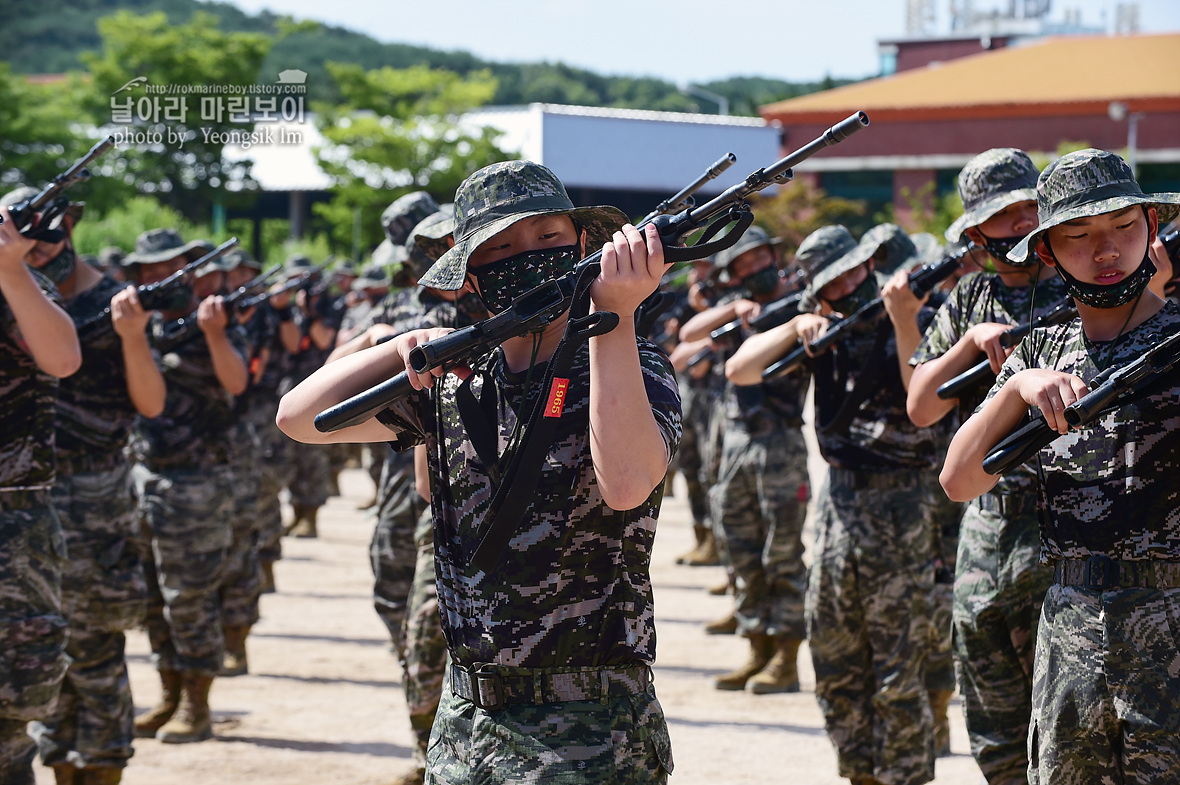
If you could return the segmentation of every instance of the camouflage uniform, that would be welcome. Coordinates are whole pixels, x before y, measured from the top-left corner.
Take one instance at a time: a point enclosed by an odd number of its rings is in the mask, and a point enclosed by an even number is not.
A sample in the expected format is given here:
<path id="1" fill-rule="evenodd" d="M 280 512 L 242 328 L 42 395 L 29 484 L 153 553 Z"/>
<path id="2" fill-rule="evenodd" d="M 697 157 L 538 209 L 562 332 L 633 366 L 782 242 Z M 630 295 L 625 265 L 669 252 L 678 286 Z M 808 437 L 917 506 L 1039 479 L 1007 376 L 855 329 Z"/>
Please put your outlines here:
<path id="1" fill-rule="evenodd" d="M 415 736 L 414 763 L 424 770 L 430 734 L 442 695 L 447 661 L 447 648 L 441 625 L 437 595 L 432 517 L 428 507 L 422 511 L 415 534 L 416 558 L 412 585 L 407 604 L 403 629 L 403 683 L 410 721 Z"/>
<path id="2" fill-rule="evenodd" d="M 59 380 L 39 370 L 22 343 L 19 327 L 6 302 L 0 297 L 0 431 L 4 435 L 0 447 L 0 668 L 5 675 L 0 681 L 0 781 L 17 785 L 33 785 L 32 763 L 37 748 L 26 732 L 27 721 L 45 718 L 57 697 L 67 665 L 64 650 L 67 624 L 61 608 L 61 579 L 67 552 L 60 521 L 49 497 L 54 480 L 54 408 Z M 34 272 L 39 285 L 60 305 L 61 300 L 48 280 Z"/>
<path id="3" fill-rule="evenodd" d="M 875 779 L 895 785 L 918 785 L 934 777 L 933 721 L 925 685 L 925 666 L 933 644 L 931 599 L 935 566 L 934 504 L 936 447 L 933 430 L 916 428 L 907 416 L 892 325 L 885 316 L 853 327 L 832 350 L 806 362 L 814 374 L 817 439 L 829 469 L 815 501 L 816 540 L 806 599 L 807 634 L 816 677 L 816 695 L 837 754 L 840 776 Z M 812 268 L 807 295 L 815 296 L 826 283 L 865 261 L 855 246 L 834 262 L 826 262 L 851 240 L 842 228 L 826 227 L 800 245 L 796 259 Z M 862 398 L 849 414 L 844 405 L 860 381 Z M 926 307 L 919 316 L 920 328 L 934 314 Z"/>
<path id="4" fill-rule="evenodd" d="M 1180 717 L 1175 708 L 1180 689 L 1180 645 L 1175 632 L 1180 614 L 1180 537 L 1173 474 L 1180 461 L 1180 424 L 1176 407 L 1180 386 L 1174 379 L 1147 398 L 1107 414 L 1081 432 L 1062 437 L 1037 454 L 1042 483 L 1041 556 L 1059 571 L 1045 598 L 1037 641 L 1032 693 L 1032 725 L 1029 735 L 1029 781 L 1063 783 L 1172 781 L 1180 767 Z M 1168 303 L 1161 312 L 1110 344 L 1094 344 L 1083 336 L 1080 322 L 1036 331 L 1022 342 L 1004 365 L 992 395 L 1016 372 L 1029 367 L 1052 368 L 1091 380 L 1100 370 L 1133 361 L 1147 348 L 1180 329 L 1180 307 Z M 1086 585 L 1085 578 L 1061 580 L 1063 566 L 1092 558 L 1118 561 L 1124 578 L 1137 565 L 1145 575 L 1158 568 L 1163 588 L 1148 588 L 1143 584 Z"/>
<path id="5" fill-rule="evenodd" d="M 445 376 L 437 393 L 417 395 L 397 403 L 379 417 L 399 432 L 398 447 L 426 439 L 435 486 L 432 498 L 440 609 L 453 666 L 432 732 L 427 757 L 429 782 L 466 782 L 470 776 L 488 777 L 488 782 L 661 782 L 672 767 L 667 729 L 648 673 L 655 645 L 648 563 L 663 486 L 659 484 L 645 503 L 625 513 L 606 509 L 595 483 L 588 441 L 589 371 L 588 348 L 583 346 L 574 362 L 564 412 L 530 509 L 494 573 L 477 572 L 468 563 L 489 498 L 490 481 L 467 435 L 453 400 L 459 381 Z M 680 428 L 679 398 L 672 371 L 663 352 L 641 340 L 640 354 L 646 388 L 670 454 L 675 450 Z M 482 664 L 501 677 L 516 700 L 490 712 L 455 693 L 455 681 Z M 499 394 L 498 426 L 501 442 L 510 434 L 523 396 L 523 374 L 509 374 L 496 353 L 476 365 L 491 374 Z M 534 688 L 543 696 L 536 706 L 528 702 Z M 525 681 L 531 685 L 522 700 Z"/>
<path id="6" fill-rule="evenodd" d="M 961 521 L 954 593 L 954 642 L 965 715 L 973 754 L 990 783 L 1022 782 L 1027 768 L 1027 734 L 1031 697 L 1036 622 L 1052 573 L 1039 562 L 1035 473 L 1029 466 L 1000 479 L 994 489 L 969 503 Z M 1058 277 L 1037 283 L 1035 307 L 1030 301 L 1032 287 L 1007 287 L 995 273 L 971 273 L 960 280 L 940 309 L 910 363 L 915 365 L 938 358 L 951 349 L 973 325 L 984 322 L 1018 325 L 1066 301 L 1064 286 Z M 964 422 L 986 392 L 982 388 L 967 391 L 959 398 L 958 415 Z"/>
<path id="7" fill-rule="evenodd" d="M 143 621 L 146 592 L 130 466 L 124 451 L 137 413 L 127 390 L 121 339 L 113 329 L 80 330 L 83 364 L 78 372 L 60 382 L 56 421 L 58 478 L 51 495 L 62 521 L 70 556 L 62 576 L 62 605 L 70 624 L 66 648 L 69 665 L 57 703 L 44 721 L 31 724 L 30 733 L 37 741 L 44 765 L 67 763 L 78 768 L 101 766 L 122 768 L 133 753 L 133 705 L 124 653 L 125 631 Z M 79 319 L 100 311 L 125 286 L 108 276 L 66 304 L 70 315 Z"/>
<path id="8" fill-rule="evenodd" d="M 149 576 L 148 632 L 156 669 L 214 675 L 222 668 L 223 638 L 219 591 L 227 553 L 232 541 L 233 481 L 230 465 L 231 396 L 222 388 L 214 372 L 206 343 L 201 339 L 189 341 L 162 356 L 167 393 L 164 414 L 151 420 L 139 418 L 132 444 L 138 464 L 134 474 L 140 498 L 140 513 L 150 531 L 154 561 Z M 248 355 L 244 334 L 238 326 L 229 326 L 225 334 L 243 360 Z M 152 339 L 159 338 L 160 319 L 152 321 Z"/>

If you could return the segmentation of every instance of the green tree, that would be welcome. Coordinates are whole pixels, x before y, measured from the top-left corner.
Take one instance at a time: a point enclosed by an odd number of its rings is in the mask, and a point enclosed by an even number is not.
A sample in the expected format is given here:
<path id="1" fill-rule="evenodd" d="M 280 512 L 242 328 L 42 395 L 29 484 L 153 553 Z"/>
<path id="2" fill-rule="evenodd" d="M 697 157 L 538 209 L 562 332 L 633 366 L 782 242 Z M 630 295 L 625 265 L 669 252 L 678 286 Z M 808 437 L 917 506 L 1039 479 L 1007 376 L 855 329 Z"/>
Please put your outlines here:
<path id="1" fill-rule="evenodd" d="M 260 67 L 272 44 L 270 36 L 254 33 L 228 33 L 220 30 L 215 16 L 197 11 L 186 24 L 171 24 L 163 11 L 141 16 L 123 11 L 102 19 L 98 23 L 103 42 L 102 53 L 82 55 L 92 75 L 92 90 L 86 108 L 99 124 L 112 127 L 112 102 L 130 99 L 137 105 L 143 99 L 159 99 L 163 108 L 165 95 L 147 94 L 143 86 L 127 86 L 135 77 L 144 77 L 149 85 L 199 85 L 212 86 L 249 85 L 258 81 Z M 222 103 L 212 102 L 204 112 L 201 93 L 173 96 L 184 99 L 185 119 L 154 118 L 141 121 L 137 110 L 134 131 L 163 135 L 165 142 L 120 147 L 124 178 L 133 181 L 140 192 L 150 194 L 194 220 L 203 219 L 215 198 L 225 198 L 226 190 L 249 188 L 248 162 L 226 162 L 222 156 L 225 138 L 206 133 L 249 132 L 251 124 L 233 122 L 228 112 L 214 118 L 214 110 L 225 105 L 226 96 L 214 96 Z M 185 137 L 183 145 L 167 142 L 169 133 Z"/>
<path id="2" fill-rule="evenodd" d="M 785 259 L 792 256 L 799 245 L 807 236 L 820 227 L 831 224 L 855 225 L 862 222 L 867 209 L 862 202 L 830 196 L 806 179 L 800 179 L 780 188 L 773 195 L 757 194 L 750 200 L 759 222 L 772 237 L 782 238 L 781 251 Z"/>
<path id="3" fill-rule="evenodd" d="M 352 248 L 354 225 L 359 222 L 362 246 L 354 251 L 359 254 L 375 246 L 381 239 L 380 213 L 395 198 L 415 190 L 426 190 L 441 202 L 448 201 L 464 178 L 480 167 L 509 157 L 495 146 L 496 133 L 487 128 L 473 132 L 460 129 L 457 122 L 460 113 L 487 102 L 495 93 L 497 81 L 484 71 L 463 77 L 451 72 L 419 66 L 404 69 L 384 68 L 367 71 L 357 65 L 332 63 L 326 64 L 344 100 L 340 106 L 315 104 L 322 132 L 330 143 L 316 152 L 321 168 L 335 178 L 332 201 L 314 205 L 315 213 L 326 221 L 336 247 Z"/>
<path id="4" fill-rule="evenodd" d="M 905 187 L 901 189 L 900 196 L 909 209 L 908 218 L 899 221 L 895 203 L 890 203 L 873 216 L 877 223 L 898 223 L 908 233 L 928 232 L 939 238 L 943 238 L 946 230 L 963 211 L 961 200 L 956 190 L 940 197 L 935 194 L 935 182 L 929 182 L 915 191 Z"/>

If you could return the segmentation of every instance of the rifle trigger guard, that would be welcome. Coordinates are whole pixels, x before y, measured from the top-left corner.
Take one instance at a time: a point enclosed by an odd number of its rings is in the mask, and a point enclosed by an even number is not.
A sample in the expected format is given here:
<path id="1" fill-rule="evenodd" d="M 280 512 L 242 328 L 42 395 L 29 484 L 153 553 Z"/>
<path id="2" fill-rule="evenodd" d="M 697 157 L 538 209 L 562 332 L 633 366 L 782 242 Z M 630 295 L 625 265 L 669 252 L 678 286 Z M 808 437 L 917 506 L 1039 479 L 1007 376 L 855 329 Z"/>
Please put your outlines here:
<path id="1" fill-rule="evenodd" d="M 583 317 L 571 318 L 569 325 L 573 334 L 580 340 L 584 340 L 606 334 L 614 330 L 619 322 L 618 314 L 608 311 L 599 311 Z"/>
<path id="2" fill-rule="evenodd" d="M 746 205 L 742 205 L 731 210 L 708 225 L 701 239 L 695 245 L 684 247 L 673 246 L 664 248 L 665 261 L 669 263 L 692 261 L 705 258 L 735 245 L 753 222 L 753 214 Z M 720 239 L 712 240 L 729 222 L 736 225 Z"/>

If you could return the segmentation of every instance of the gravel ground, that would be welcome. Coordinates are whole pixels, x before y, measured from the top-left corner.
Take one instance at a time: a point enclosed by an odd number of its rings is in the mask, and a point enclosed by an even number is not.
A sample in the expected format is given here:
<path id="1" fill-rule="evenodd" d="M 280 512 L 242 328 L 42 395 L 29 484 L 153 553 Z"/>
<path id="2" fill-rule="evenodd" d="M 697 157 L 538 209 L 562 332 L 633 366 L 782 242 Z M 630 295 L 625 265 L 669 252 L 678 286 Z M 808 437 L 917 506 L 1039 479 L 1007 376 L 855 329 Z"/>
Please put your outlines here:
<path id="1" fill-rule="evenodd" d="M 333 498 L 322 511 L 318 540 L 284 540 L 284 558 L 276 567 L 278 593 L 262 597 L 262 619 L 248 639 L 249 675 L 215 681 L 211 698 L 217 739 L 200 744 L 165 745 L 153 740 L 136 740 L 136 753 L 124 775 L 124 785 L 179 785 L 187 783 L 256 783 L 260 785 L 381 784 L 409 769 L 411 738 L 396 659 L 371 604 L 371 575 L 366 552 L 374 521 L 356 505 L 371 496 L 372 484 L 363 470 L 347 470 L 341 478 L 343 496 Z M 705 636 L 700 625 L 728 612 L 730 599 L 707 595 L 703 588 L 723 580 L 722 569 L 676 566 L 673 557 L 691 546 L 690 518 L 681 492 L 665 502 L 653 559 L 658 647 L 655 684 L 668 718 L 676 766 L 671 781 L 677 785 L 764 783 L 792 780 L 803 785 L 846 783 L 835 774 L 835 761 L 813 693 L 814 678 L 805 646 L 800 655 L 802 693 L 760 696 L 713 690 L 710 679 L 744 661 L 745 642 L 731 636 Z M 958 698 L 951 704 L 952 756 L 938 759 L 936 784 L 975 785 L 981 777 L 969 751 Z M 156 701 L 160 689 L 143 632 L 128 635 L 128 657 L 137 713 Z M 37 766 L 38 785 L 53 784 L 52 770 Z"/>

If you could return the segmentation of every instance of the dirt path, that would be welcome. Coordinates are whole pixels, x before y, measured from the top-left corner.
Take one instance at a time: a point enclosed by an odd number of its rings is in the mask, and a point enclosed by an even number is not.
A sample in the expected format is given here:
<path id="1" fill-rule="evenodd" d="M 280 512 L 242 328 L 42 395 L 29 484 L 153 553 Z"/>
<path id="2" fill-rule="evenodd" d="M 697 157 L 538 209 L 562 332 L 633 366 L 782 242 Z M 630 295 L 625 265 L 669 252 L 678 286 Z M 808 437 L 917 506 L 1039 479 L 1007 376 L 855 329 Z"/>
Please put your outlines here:
<path id="1" fill-rule="evenodd" d="M 262 785 L 380 785 L 408 769 L 411 739 L 400 683 L 400 668 L 388 648 L 388 638 L 371 605 L 371 575 L 366 551 L 374 522 L 355 507 L 372 493 L 367 473 L 353 469 L 342 476 L 343 493 L 322 510 L 321 535 L 317 540 L 284 540 L 284 558 L 276 567 L 279 593 L 263 596 L 262 618 L 248 641 L 250 675 L 215 682 L 211 696 L 217 740 L 199 744 L 169 745 L 141 739 L 123 781 L 127 785 L 179 785 L 191 783 L 248 783 Z M 726 614 L 730 599 L 706 595 L 703 588 L 724 579 L 720 568 L 676 567 L 673 557 L 689 547 L 691 536 L 687 506 L 679 496 L 665 502 L 653 559 L 658 639 L 656 685 L 670 725 L 676 768 L 671 781 L 677 785 L 732 785 L 792 781 L 801 785 L 836 785 L 835 761 L 813 693 L 814 680 L 805 646 L 801 654 L 801 694 L 761 696 L 713 690 L 710 678 L 744 661 L 744 642 L 732 636 L 704 636 L 700 624 Z M 975 785 L 981 776 L 969 753 L 958 699 L 951 706 L 953 756 L 938 760 L 936 784 Z M 136 630 L 128 638 L 131 680 L 138 712 L 154 703 L 160 691 L 145 636 Z M 53 785 L 51 770 L 37 766 L 38 785 Z"/>

